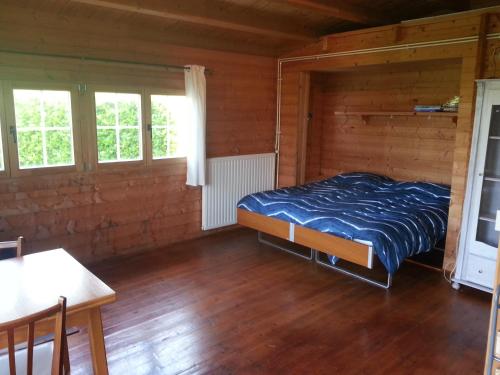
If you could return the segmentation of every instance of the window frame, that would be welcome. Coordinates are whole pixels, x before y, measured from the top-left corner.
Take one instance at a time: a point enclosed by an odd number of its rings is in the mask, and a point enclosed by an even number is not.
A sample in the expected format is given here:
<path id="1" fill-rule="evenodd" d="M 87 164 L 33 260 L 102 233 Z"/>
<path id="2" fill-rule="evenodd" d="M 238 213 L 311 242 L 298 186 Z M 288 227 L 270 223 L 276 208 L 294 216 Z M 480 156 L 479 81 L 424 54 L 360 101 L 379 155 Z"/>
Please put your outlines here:
<path id="1" fill-rule="evenodd" d="M 0 169 L 0 178 L 10 177 L 10 165 L 8 151 L 9 150 L 8 143 L 8 137 L 9 137 L 7 129 L 7 123 L 6 108 L 4 100 L 5 95 L 4 94 L 4 84 L 0 80 L 0 140 L 2 147 L 2 154 L 4 165 L 4 169 L 2 172 Z"/>
<path id="2" fill-rule="evenodd" d="M 7 141 L 10 173 L 11 177 L 48 175 L 60 173 L 83 171 L 82 143 L 81 128 L 80 105 L 78 85 L 70 83 L 42 82 L 12 81 L 6 81 L 3 86 L 3 100 L 5 108 L 6 127 L 6 131 L 11 127 L 15 127 L 17 132 L 17 126 L 15 117 L 14 94 L 14 89 L 29 90 L 49 90 L 70 91 L 73 147 L 74 164 L 66 166 L 56 166 L 25 168 L 20 168 L 17 142 L 14 141 L 14 136 L 11 132 L 7 132 Z"/>
<path id="3" fill-rule="evenodd" d="M 146 141 L 147 135 L 146 128 L 146 107 L 144 89 L 130 86 L 106 85 L 88 85 L 86 92 L 89 98 L 90 120 L 89 118 L 90 130 L 89 148 L 91 155 L 92 163 L 96 171 L 119 169 L 125 169 L 141 167 L 147 165 L 147 146 Z M 139 94 L 141 98 L 141 120 L 140 129 L 142 145 L 142 159 L 138 160 L 122 161 L 99 162 L 98 153 L 97 132 L 96 103 L 95 96 L 96 92 L 118 93 L 129 94 Z"/>
<path id="4" fill-rule="evenodd" d="M 145 95 L 147 103 L 147 140 L 148 146 L 147 148 L 148 152 L 147 159 L 149 164 L 153 166 L 168 164 L 178 163 L 186 160 L 186 156 L 179 156 L 156 159 L 153 158 L 152 140 L 152 107 L 151 96 L 154 95 L 181 96 L 185 96 L 185 90 L 181 89 L 145 89 Z"/>
<path id="5" fill-rule="evenodd" d="M 108 171 L 126 171 L 130 169 L 135 169 L 185 163 L 187 156 L 178 156 L 159 159 L 153 159 L 152 140 L 152 108 L 151 95 L 185 96 L 185 90 L 181 88 L 164 88 L 134 85 L 121 85 L 112 83 L 87 85 L 72 81 L 57 81 L 37 80 L 33 81 L 13 80 L 0 80 L 0 126 L 4 165 L 4 170 L 0 172 L 0 179 L 28 176 L 40 176 L 64 173 Z M 74 165 L 60 166 L 36 167 L 21 169 L 19 165 L 19 155 L 17 142 L 14 142 L 14 136 L 9 130 L 11 126 L 17 127 L 15 116 L 14 89 L 37 90 L 61 90 L 70 92 Z M 142 159 L 134 161 L 98 162 L 98 156 L 95 92 L 109 92 L 137 94 L 141 96 L 141 115 Z"/>

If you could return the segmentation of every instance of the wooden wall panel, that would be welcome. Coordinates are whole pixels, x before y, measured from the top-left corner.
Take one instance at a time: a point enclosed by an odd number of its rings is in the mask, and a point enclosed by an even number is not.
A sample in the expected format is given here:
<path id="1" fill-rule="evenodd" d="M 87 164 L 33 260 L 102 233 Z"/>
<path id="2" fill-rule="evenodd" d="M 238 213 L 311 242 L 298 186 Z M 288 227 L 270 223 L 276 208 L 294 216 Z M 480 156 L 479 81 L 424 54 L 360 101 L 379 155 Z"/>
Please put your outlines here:
<path id="1" fill-rule="evenodd" d="M 450 270 L 454 267 L 457 255 L 460 231 L 467 178 L 473 127 L 474 123 L 474 112 L 476 88 L 475 81 L 478 77 L 478 64 L 482 64 L 482 61 L 478 61 L 477 50 L 480 46 L 476 44 L 476 49 L 475 53 L 469 56 L 464 56 L 462 63 L 460 81 L 461 81 L 460 92 L 461 100 L 458 119 L 453 161 L 452 190 L 447 233 L 446 246 L 446 250 L 444 262 L 444 268 Z"/>
<path id="2" fill-rule="evenodd" d="M 279 176 L 278 187 L 288 186 L 292 186 L 296 184 L 297 174 L 297 153 L 299 108 L 300 84 L 300 72 L 284 73 L 281 89 L 280 133 L 280 144 L 279 167 Z"/>
<path id="3" fill-rule="evenodd" d="M 421 19 L 411 20 L 392 25 L 364 29 L 333 34 L 324 36 L 321 41 L 309 45 L 300 49 L 295 50 L 285 55 L 285 57 L 290 57 L 312 55 L 324 53 L 332 53 L 349 51 L 402 45 L 410 43 L 415 43 L 430 42 L 447 39 L 457 39 L 477 35 L 479 31 L 479 25 L 482 14 L 479 10 L 477 13 L 471 14 L 464 13 L 460 14 L 443 15 L 442 17 L 432 17 Z"/>
<path id="4" fill-rule="evenodd" d="M 181 159 L 164 166 L 101 172 L 76 173 L 33 178 L 28 177 L 0 179 L 0 240 L 11 239 L 19 235 L 26 236 L 28 252 L 59 247 L 64 247 L 81 261 L 92 262 L 107 257 L 161 247 L 179 241 L 203 235 L 201 231 L 201 189 L 185 187 L 185 161 Z M 72 28 L 69 22 L 49 22 L 55 16 L 40 13 L 32 16 L 19 33 L 20 27 L 9 21 L 9 14 L 1 12 L 0 45 L 5 48 L 28 52 L 94 56 L 100 58 L 160 64 L 198 64 L 207 66 L 212 72 L 207 78 L 207 155 L 211 157 L 270 152 L 274 151 L 276 83 L 276 59 L 173 46 L 151 38 L 137 30 L 113 30 L 104 24 L 94 24 L 91 20 L 79 19 L 79 29 Z M 70 82 L 105 83 L 152 86 L 164 88 L 183 88 L 183 74 L 132 66 L 80 63 L 64 59 L 39 58 L 2 53 L 0 57 L 0 79 L 66 81 Z"/>
<path id="5" fill-rule="evenodd" d="M 383 174 L 400 180 L 422 180 L 447 184 L 451 182 L 456 125 L 451 118 L 390 116 L 376 116 L 363 118 L 357 115 L 336 115 L 335 112 L 356 111 L 411 111 L 416 104 L 440 104 L 460 93 L 460 62 L 442 62 L 431 64 L 410 64 L 392 65 L 339 73 L 323 74 L 322 120 L 323 124 L 320 175 L 331 176 L 342 172 L 363 171 Z"/>
<path id="6" fill-rule="evenodd" d="M 310 99 L 309 111 L 312 116 L 308 124 L 306 162 L 306 181 L 313 181 L 319 179 L 321 175 L 322 144 L 323 128 L 323 74 L 319 73 L 313 73 L 311 76 Z"/>

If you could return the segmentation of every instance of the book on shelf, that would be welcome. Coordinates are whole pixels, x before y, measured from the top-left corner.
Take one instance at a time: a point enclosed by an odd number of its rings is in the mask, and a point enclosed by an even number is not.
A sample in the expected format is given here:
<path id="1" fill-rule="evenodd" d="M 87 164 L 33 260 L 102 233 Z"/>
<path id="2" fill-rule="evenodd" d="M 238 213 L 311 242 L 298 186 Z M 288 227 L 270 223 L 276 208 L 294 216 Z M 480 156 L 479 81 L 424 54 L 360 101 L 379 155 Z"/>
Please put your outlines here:
<path id="1" fill-rule="evenodd" d="M 440 112 L 442 111 L 442 107 L 439 105 L 416 105 L 414 108 L 415 112 Z"/>
<path id="2" fill-rule="evenodd" d="M 443 112 L 458 112 L 458 106 L 443 106 L 442 109 Z"/>

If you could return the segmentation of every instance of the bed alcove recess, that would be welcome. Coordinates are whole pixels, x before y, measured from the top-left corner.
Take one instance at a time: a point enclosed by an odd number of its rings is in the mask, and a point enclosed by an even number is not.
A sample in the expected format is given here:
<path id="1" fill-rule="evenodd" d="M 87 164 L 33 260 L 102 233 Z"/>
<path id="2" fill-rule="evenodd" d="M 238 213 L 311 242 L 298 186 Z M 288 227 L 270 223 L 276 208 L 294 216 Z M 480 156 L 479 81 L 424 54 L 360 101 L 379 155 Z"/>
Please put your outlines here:
<path id="1" fill-rule="evenodd" d="M 491 17 L 475 14 L 461 17 L 459 27 L 452 18 L 443 17 L 438 20 L 422 20 L 399 25 L 400 38 L 395 41 L 388 27 L 325 36 L 323 43 L 290 53 L 279 60 L 278 135 L 279 142 L 278 187 L 292 186 L 350 171 L 365 171 L 389 176 L 398 180 L 436 182 L 450 185 L 452 193 L 443 269 L 450 271 L 454 268 L 465 184 L 473 115 L 474 79 L 482 74 L 483 55 L 486 41 L 484 31 L 494 29 Z M 458 112 L 453 114 L 429 113 L 413 115 L 414 105 L 443 104 L 458 94 L 461 98 Z M 459 35 L 465 38 L 459 42 L 452 40 Z M 488 44 L 498 43 L 489 38 Z M 355 45 L 362 39 L 364 45 Z M 405 116 L 396 115 L 403 112 Z"/>

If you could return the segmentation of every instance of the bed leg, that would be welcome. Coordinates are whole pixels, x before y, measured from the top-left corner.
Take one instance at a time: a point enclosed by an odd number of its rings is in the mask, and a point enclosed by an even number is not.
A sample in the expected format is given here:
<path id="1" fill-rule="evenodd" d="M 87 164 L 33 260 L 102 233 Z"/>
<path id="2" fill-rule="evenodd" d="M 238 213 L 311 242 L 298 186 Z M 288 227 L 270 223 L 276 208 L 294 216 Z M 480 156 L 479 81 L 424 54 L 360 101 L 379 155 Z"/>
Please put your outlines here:
<path id="1" fill-rule="evenodd" d="M 386 289 L 390 288 L 392 285 L 392 281 L 393 277 L 392 274 L 388 273 L 387 285 Z"/>
<path id="2" fill-rule="evenodd" d="M 368 283 L 375 286 L 380 287 L 384 289 L 389 289 L 392 285 L 393 276 L 389 273 L 387 273 L 387 279 L 385 283 L 377 280 L 371 279 L 367 277 L 357 274 L 351 271 L 329 263 L 322 261 L 319 256 L 320 251 L 315 251 L 315 257 L 316 263 L 324 267 L 332 269 L 336 271 L 352 277 Z"/>
<path id="3" fill-rule="evenodd" d="M 308 249 L 310 250 L 310 254 L 309 256 L 301 254 L 297 252 L 287 248 L 283 246 L 278 245 L 266 240 L 262 238 L 262 232 L 258 231 L 257 234 L 258 241 L 263 244 L 279 249 L 307 260 L 311 261 L 315 260 L 314 259 L 316 251 L 312 249 Z"/>
<path id="4" fill-rule="evenodd" d="M 313 261 L 314 261 L 317 255 L 317 251 L 316 250 L 311 248 L 310 250 L 311 252 L 310 260 Z"/>

